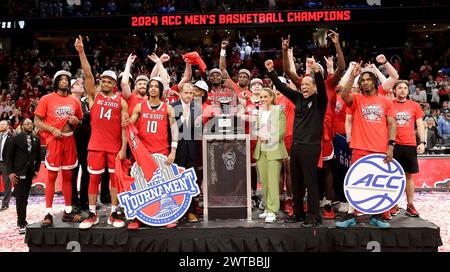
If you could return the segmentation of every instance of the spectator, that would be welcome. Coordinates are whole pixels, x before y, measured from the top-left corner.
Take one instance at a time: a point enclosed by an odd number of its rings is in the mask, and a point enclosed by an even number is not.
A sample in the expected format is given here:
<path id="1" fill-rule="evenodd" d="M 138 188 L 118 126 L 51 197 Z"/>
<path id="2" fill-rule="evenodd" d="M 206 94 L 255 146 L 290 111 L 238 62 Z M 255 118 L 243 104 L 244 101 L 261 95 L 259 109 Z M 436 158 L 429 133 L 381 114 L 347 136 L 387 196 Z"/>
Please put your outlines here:
<path id="1" fill-rule="evenodd" d="M 426 143 L 426 147 L 427 153 L 430 153 L 430 149 L 434 148 L 434 147 L 438 142 L 437 130 L 434 119 L 430 117 L 426 119 L 426 122 L 424 122 L 425 128 Z"/>
<path id="2" fill-rule="evenodd" d="M 432 89 L 436 87 L 437 86 L 437 82 L 434 80 L 432 75 L 429 75 L 428 77 L 428 81 L 426 83 L 426 88 L 428 93 L 431 93 Z"/>
<path id="3" fill-rule="evenodd" d="M 450 111 L 447 110 L 445 114 L 441 116 L 440 117 L 438 121 L 438 131 L 441 138 L 443 144 L 450 144 Z"/>
<path id="4" fill-rule="evenodd" d="M 7 121 L 11 120 L 10 119 L 9 113 L 5 111 L 1 113 L 0 117 L 0 121 L 6 120 Z"/>
<path id="5" fill-rule="evenodd" d="M 427 97 L 425 91 L 422 91 L 420 87 L 417 87 L 414 93 L 410 95 L 410 99 L 419 103 L 426 103 L 427 101 Z"/>

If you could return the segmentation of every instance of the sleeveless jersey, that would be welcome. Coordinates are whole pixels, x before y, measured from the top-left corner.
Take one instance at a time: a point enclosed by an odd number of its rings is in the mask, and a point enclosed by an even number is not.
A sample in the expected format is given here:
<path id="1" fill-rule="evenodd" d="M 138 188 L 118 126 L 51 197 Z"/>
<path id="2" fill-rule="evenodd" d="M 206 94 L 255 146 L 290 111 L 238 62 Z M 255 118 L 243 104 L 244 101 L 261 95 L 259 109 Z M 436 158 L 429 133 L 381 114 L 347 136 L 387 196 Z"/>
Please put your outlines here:
<path id="1" fill-rule="evenodd" d="M 117 153 L 121 150 L 122 143 L 121 132 L 122 134 L 121 117 L 121 96 L 115 95 L 111 97 L 107 97 L 100 92 L 96 97 L 90 112 L 92 132 L 88 147 L 88 150 L 96 151 L 100 151 L 112 153 Z"/>
<path id="2" fill-rule="evenodd" d="M 169 155 L 169 141 L 168 137 L 169 133 L 168 116 L 168 103 L 161 103 L 157 109 L 152 109 L 148 101 L 141 104 L 141 110 L 137 125 L 139 133 L 139 138 L 150 153 L 160 153 L 165 155 Z"/>

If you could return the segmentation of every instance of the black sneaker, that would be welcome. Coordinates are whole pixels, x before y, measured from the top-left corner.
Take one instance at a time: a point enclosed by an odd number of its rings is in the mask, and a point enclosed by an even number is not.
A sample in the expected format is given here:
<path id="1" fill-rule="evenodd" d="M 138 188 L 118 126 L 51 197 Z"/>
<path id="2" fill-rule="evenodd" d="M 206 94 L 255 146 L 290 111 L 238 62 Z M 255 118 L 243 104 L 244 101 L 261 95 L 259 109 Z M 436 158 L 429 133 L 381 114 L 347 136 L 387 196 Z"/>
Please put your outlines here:
<path id="1" fill-rule="evenodd" d="M 322 219 L 319 217 L 307 216 L 307 217 L 303 224 L 302 223 L 302 227 L 308 228 L 313 227 L 317 227 L 321 225 L 322 225 Z"/>
<path id="2" fill-rule="evenodd" d="M 301 216 L 293 215 L 289 217 L 284 221 L 287 223 L 291 223 L 304 222 L 306 216 Z"/>
<path id="3" fill-rule="evenodd" d="M 25 234 L 26 232 L 26 227 L 28 226 L 24 225 L 20 225 L 19 228 L 19 234 Z"/>
<path id="4" fill-rule="evenodd" d="M 53 226 L 53 216 L 51 214 L 47 214 L 44 218 L 44 219 L 41 224 L 41 228 L 42 227 L 44 228 Z"/>
<path id="5" fill-rule="evenodd" d="M 66 213 L 65 210 L 62 217 L 62 221 L 64 222 L 68 222 L 79 223 L 83 221 L 83 220 L 82 216 L 74 211 L 70 212 L 72 213 Z"/>

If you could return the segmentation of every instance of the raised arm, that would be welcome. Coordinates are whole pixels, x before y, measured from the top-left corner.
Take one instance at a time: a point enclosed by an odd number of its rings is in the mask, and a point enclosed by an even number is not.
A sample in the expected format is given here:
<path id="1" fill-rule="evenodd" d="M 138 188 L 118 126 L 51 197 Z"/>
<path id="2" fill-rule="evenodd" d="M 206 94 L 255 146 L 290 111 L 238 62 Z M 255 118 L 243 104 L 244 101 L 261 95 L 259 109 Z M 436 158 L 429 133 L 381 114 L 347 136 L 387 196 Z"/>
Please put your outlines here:
<path id="1" fill-rule="evenodd" d="M 300 92 L 295 91 L 289 88 L 282 83 L 279 79 L 277 74 L 274 70 L 274 65 L 273 61 L 270 59 L 265 61 L 265 66 L 269 73 L 270 74 L 268 74 L 277 90 L 279 91 L 295 104 L 297 100 L 297 98 L 301 95 Z"/>
<path id="2" fill-rule="evenodd" d="M 181 86 L 185 83 L 190 82 L 192 77 L 192 64 L 190 63 L 185 59 L 186 64 L 185 66 L 185 70 L 182 78 L 178 84 L 178 87 L 181 88 Z"/>
<path id="3" fill-rule="evenodd" d="M 127 60 L 121 83 L 120 82 L 122 89 L 122 93 L 123 97 L 127 100 L 130 98 L 131 94 L 131 90 L 129 84 L 130 71 L 132 63 L 135 61 L 136 57 L 136 55 L 134 55 L 130 54 L 127 59 Z"/>
<path id="4" fill-rule="evenodd" d="M 83 39 L 81 35 L 79 35 L 75 42 L 75 47 L 79 54 L 79 56 L 82 68 L 85 75 L 85 87 L 88 97 L 89 106 L 92 107 L 96 94 L 95 80 L 91 70 L 91 67 L 87 59 L 84 49 Z"/>
<path id="5" fill-rule="evenodd" d="M 355 79 L 360 73 L 361 72 L 361 68 L 360 64 L 355 64 L 355 65 L 350 74 L 349 75 L 347 82 L 343 82 L 343 90 L 341 96 L 345 103 L 350 107 L 352 104 L 354 98 L 351 90 Z"/>
<path id="6" fill-rule="evenodd" d="M 337 55 L 337 68 L 333 75 L 332 83 L 333 85 L 331 86 L 335 87 L 337 86 L 345 70 L 345 60 L 343 52 L 340 45 L 339 38 L 339 34 L 332 30 L 328 30 L 331 32 L 328 36 L 330 37 L 332 41 L 335 46 Z"/>
<path id="7" fill-rule="evenodd" d="M 167 54 L 163 54 L 160 59 L 155 53 L 152 54 L 147 57 L 155 63 L 155 65 L 153 69 L 152 68 L 151 77 L 160 76 L 166 84 L 169 85 L 170 81 L 170 76 L 169 76 L 167 71 L 164 67 L 163 65 L 163 61 L 165 62 L 171 59 L 170 58 Z"/>
<path id="8" fill-rule="evenodd" d="M 289 48 L 290 39 L 290 35 L 289 34 L 287 39 L 282 39 L 282 55 L 283 69 L 286 74 L 294 83 L 299 89 L 300 87 L 300 77 L 296 74 L 295 64 L 293 60 L 293 53 L 292 49 Z"/>
<path id="9" fill-rule="evenodd" d="M 226 80 L 230 78 L 226 69 L 226 49 L 229 43 L 228 40 L 223 40 L 221 43 L 221 49 L 219 61 L 219 68 L 222 72 L 222 78 Z"/>
<path id="10" fill-rule="evenodd" d="M 384 90 L 391 90 L 393 87 L 395 83 L 399 78 L 399 76 L 397 70 L 387 61 L 386 57 L 382 54 L 376 57 L 377 62 L 381 63 L 385 68 L 389 75 L 389 78 L 382 82 L 382 86 Z"/>

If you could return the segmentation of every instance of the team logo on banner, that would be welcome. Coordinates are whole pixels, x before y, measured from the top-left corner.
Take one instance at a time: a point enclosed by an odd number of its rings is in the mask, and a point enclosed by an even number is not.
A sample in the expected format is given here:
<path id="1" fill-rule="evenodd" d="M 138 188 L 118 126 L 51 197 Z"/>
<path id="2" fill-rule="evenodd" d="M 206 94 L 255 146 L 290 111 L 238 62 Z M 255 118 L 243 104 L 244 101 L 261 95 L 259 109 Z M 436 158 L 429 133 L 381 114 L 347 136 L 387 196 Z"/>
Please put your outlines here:
<path id="1" fill-rule="evenodd" d="M 135 180 L 131 187 L 131 191 L 120 193 L 118 196 L 120 204 L 124 207 L 126 217 L 130 220 L 137 218 L 142 222 L 151 226 L 164 226 L 177 221 L 185 214 L 189 207 L 193 197 L 197 196 L 200 192 L 199 188 L 196 182 L 197 178 L 194 168 L 185 169 L 174 164 L 168 166 L 165 164 L 167 157 L 160 154 L 152 154 L 153 158 L 159 166 L 154 173 L 150 180 L 146 180 L 143 170 L 136 162 L 131 169 L 131 175 Z"/>
<path id="2" fill-rule="evenodd" d="M 387 157 L 383 154 L 371 154 L 360 159 L 352 165 L 346 175 L 344 183 L 344 189 L 345 195 L 349 203 L 356 209 L 366 214 L 377 214 L 382 213 L 390 209 L 397 204 L 405 189 L 406 181 L 405 172 L 399 163 L 395 160 L 387 164 L 382 161 Z"/>

